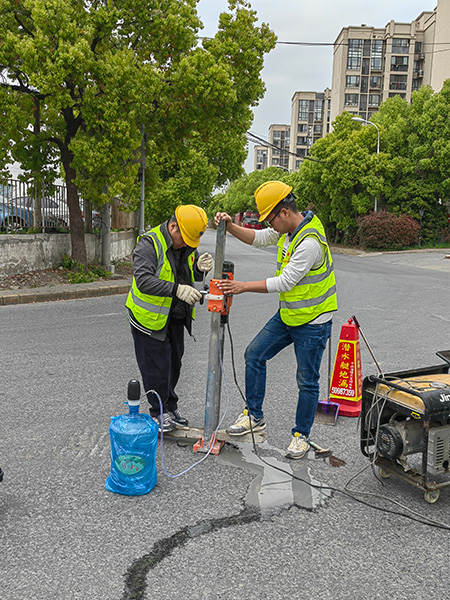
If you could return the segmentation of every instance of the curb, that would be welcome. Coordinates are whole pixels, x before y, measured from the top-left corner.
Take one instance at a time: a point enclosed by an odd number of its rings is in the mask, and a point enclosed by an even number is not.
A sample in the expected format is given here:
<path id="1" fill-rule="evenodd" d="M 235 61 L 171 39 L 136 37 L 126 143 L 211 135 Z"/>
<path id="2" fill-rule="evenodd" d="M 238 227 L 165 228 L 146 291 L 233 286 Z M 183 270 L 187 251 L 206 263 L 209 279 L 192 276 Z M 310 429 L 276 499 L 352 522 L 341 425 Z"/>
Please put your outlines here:
<path id="1" fill-rule="evenodd" d="M 68 284 L 37 288 L 26 288 L 14 290 L 8 290 L 0 291 L 0 306 L 5 306 L 9 305 L 66 300 L 123 294 L 128 293 L 131 285 L 131 279 L 123 279 L 119 281 L 101 281 L 85 284 Z"/>

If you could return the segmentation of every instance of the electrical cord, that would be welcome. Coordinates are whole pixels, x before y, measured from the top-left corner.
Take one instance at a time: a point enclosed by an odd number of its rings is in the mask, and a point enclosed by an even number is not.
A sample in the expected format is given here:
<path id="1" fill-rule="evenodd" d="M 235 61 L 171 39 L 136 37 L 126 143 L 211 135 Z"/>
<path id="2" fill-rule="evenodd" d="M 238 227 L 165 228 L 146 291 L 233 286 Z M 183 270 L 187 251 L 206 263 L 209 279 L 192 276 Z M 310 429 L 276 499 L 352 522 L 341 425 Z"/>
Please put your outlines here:
<path id="1" fill-rule="evenodd" d="M 230 400 L 228 392 L 228 386 L 226 386 L 225 372 L 224 372 L 221 349 L 220 344 L 220 340 L 218 340 L 219 360 L 223 379 L 225 383 L 227 401 L 225 410 L 214 432 L 210 442 L 210 446 L 207 452 L 202 458 L 180 473 L 173 475 L 168 472 L 165 465 L 164 448 L 164 441 L 163 443 L 164 434 L 162 428 L 160 430 L 161 436 L 160 440 L 161 454 L 161 460 L 164 473 L 170 478 L 176 478 L 187 473 L 193 468 L 201 463 L 208 457 L 211 452 L 216 439 L 217 433 L 228 411 L 230 403 Z M 146 392 L 145 391 L 142 397 L 146 397 L 147 393 L 154 393 L 159 401 L 160 409 L 160 422 L 163 423 L 163 405 L 160 396 L 156 390 L 150 390 Z"/>
<path id="2" fill-rule="evenodd" d="M 316 485 L 278 466 L 271 464 L 262 458 L 258 452 L 253 430 L 250 411 L 249 414 L 250 433 L 251 433 L 254 452 L 261 462 L 293 478 L 306 484 L 311 487 L 320 491 L 326 490 L 338 493 L 350 498 L 359 503 L 379 511 L 404 517 L 428 526 L 434 527 L 450 531 L 450 525 L 436 521 L 418 513 L 396 501 L 388 497 L 377 494 L 355 490 L 347 490 L 346 487 L 352 480 L 371 465 L 369 465 L 352 477 L 343 488 L 339 488 L 331 486 Z M 406 514 L 396 510 L 392 510 L 385 507 L 380 507 L 357 497 L 355 494 L 364 495 L 389 501 L 412 513 L 413 514 Z M 230 341 L 232 369 L 235 383 L 246 406 L 247 405 L 245 397 L 237 381 L 234 357 L 234 347 L 228 318 L 227 325 Z M 417 519 L 414 515 L 418 515 Z M 380 410 L 379 419 L 381 414 Z"/>

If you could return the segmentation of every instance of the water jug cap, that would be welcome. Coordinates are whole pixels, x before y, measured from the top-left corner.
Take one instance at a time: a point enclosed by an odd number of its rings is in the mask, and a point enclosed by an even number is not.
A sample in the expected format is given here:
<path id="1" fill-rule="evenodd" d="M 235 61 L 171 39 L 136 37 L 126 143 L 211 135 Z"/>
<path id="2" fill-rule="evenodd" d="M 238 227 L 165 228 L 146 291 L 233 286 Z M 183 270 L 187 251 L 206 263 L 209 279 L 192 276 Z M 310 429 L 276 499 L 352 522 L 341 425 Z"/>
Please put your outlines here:
<path id="1" fill-rule="evenodd" d="M 128 393 L 127 395 L 130 412 L 139 412 L 140 398 L 140 382 L 134 379 L 129 381 L 128 386 Z"/>

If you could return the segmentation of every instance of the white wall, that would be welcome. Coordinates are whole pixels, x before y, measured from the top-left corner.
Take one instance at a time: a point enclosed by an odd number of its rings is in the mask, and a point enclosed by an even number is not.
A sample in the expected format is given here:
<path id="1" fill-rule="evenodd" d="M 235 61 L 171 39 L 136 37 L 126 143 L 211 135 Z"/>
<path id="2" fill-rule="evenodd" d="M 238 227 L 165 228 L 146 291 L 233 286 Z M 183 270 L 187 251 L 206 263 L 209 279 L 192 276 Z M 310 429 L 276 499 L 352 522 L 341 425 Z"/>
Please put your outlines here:
<path id="1" fill-rule="evenodd" d="M 60 264 L 65 255 L 71 255 L 71 247 L 70 234 L 5 234 L 0 236 L 0 276 L 10 275 L 51 268 Z M 122 259 L 131 255 L 136 242 L 137 232 L 130 231 L 126 232 L 111 232 L 111 262 Z M 85 234 L 88 263 L 101 263 L 101 239 L 94 234 Z"/>

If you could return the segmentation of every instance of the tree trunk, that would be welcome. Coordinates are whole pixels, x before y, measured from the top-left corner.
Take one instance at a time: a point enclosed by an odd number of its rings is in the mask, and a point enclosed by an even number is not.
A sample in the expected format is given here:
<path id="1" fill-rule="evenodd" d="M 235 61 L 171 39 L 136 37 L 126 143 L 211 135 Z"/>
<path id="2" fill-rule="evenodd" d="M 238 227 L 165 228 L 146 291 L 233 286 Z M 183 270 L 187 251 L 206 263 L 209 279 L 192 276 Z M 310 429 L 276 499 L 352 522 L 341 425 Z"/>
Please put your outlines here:
<path id="1" fill-rule="evenodd" d="M 72 247 L 72 258 L 78 262 L 85 265 L 87 264 L 87 258 L 84 229 L 84 225 L 80 208 L 78 191 L 74 181 L 76 173 L 72 166 L 73 154 L 68 148 L 64 148 L 61 152 L 62 160 L 65 172 L 66 185 L 67 189 L 67 202 L 69 211 L 71 243 Z"/>

